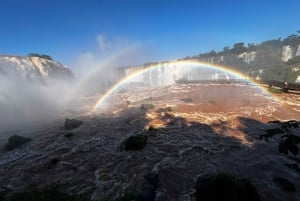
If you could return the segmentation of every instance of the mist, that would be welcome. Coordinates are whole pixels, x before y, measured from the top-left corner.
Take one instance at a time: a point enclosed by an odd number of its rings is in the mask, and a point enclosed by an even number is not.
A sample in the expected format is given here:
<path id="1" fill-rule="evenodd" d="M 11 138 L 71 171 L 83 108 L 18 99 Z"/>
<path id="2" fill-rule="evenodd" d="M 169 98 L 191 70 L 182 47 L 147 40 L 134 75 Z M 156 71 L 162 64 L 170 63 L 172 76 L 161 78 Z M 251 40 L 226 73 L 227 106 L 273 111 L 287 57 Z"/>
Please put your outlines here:
<path id="1" fill-rule="evenodd" d="M 44 122 L 52 120 L 60 116 L 64 110 L 64 105 L 63 98 L 71 86 L 67 81 L 59 80 L 48 80 L 45 82 L 41 82 L 31 81 L 18 74 L 9 72 L 11 73 L 0 74 L 1 85 L 0 86 L 0 125 L 1 131 L 16 130 L 27 127 L 44 123 Z"/>
<path id="2" fill-rule="evenodd" d="M 116 82 L 118 81 L 119 77 L 116 73 L 116 69 L 122 67 L 139 65 L 145 63 L 151 56 L 153 52 L 149 47 L 139 43 L 130 41 L 124 38 L 118 38 L 108 39 L 103 34 L 99 34 L 95 41 L 96 49 L 84 52 L 76 56 L 72 65 L 72 70 L 75 75 L 77 81 L 76 83 L 66 98 L 69 106 L 74 109 L 79 105 L 75 102 L 78 98 L 94 96 L 98 97 Z"/>
<path id="3" fill-rule="evenodd" d="M 131 42 L 120 38 L 109 40 L 104 36 L 100 34 L 96 37 L 95 43 L 97 48 L 74 56 L 74 63 L 68 68 L 73 72 L 75 79 L 70 82 L 70 80 L 44 78 L 30 79 L 21 71 L 15 70 L 9 66 L 5 66 L 5 64 L 1 64 L 0 73 L 0 132 L 13 131 L 39 125 L 59 119 L 73 117 L 82 113 L 81 108 L 92 106 L 96 102 L 85 100 L 91 97 L 99 97 L 113 84 L 117 81 L 115 69 L 123 66 L 136 65 L 142 63 L 146 60 L 149 50 L 140 44 Z"/>

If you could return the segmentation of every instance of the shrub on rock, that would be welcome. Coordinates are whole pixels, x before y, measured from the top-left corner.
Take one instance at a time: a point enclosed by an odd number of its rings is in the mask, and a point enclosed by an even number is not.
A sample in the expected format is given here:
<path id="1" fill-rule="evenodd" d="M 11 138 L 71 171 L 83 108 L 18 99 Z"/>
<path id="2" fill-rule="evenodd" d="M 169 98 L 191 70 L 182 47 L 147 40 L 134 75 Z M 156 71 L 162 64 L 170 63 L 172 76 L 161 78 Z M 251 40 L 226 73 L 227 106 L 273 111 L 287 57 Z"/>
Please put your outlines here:
<path id="1" fill-rule="evenodd" d="M 7 143 L 5 147 L 5 150 L 12 150 L 19 147 L 24 144 L 30 141 L 32 139 L 28 138 L 22 136 L 14 135 L 9 138 Z"/>
<path id="2" fill-rule="evenodd" d="M 173 107 L 169 106 L 165 108 L 167 109 L 166 110 L 169 112 L 175 112 L 175 109 Z"/>
<path id="3" fill-rule="evenodd" d="M 187 103 L 192 103 L 194 101 L 190 98 L 184 98 L 180 100 L 184 102 Z"/>
<path id="4" fill-rule="evenodd" d="M 198 178 L 196 186 L 196 201 L 221 201 L 225 200 L 236 201 L 259 201 L 260 199 L 258 194 L 255 188 L 250 181 L 246 179 L 240 178 L 228 174 L 222 173 L 210 176 Z"/>
<path id="5" fill-rule="evenodd" d="M 74 119 L 66 119 L 65 122 L 64 127 L 65 125 L 65 129 L 74 129 L 79 127 L 82 123 L 80 120 Z"/>
<path id="6" fill-rule="evenodd" d="M 127 151 L 130 150 L 139 150 L 143 149 L 147 142 L 147 136 L 144 134 L 137 134 L 139 135 L 135 135 L 131 136 L 124 140 L 121 146 L 121 149 L 123 149 Z"/>
<path id="7" fill-rule="evenodd" d="M 155 106 L 152 104 L 142 104 L 141 107 L 141 109 L 146 110 L 154 109 Z"/>

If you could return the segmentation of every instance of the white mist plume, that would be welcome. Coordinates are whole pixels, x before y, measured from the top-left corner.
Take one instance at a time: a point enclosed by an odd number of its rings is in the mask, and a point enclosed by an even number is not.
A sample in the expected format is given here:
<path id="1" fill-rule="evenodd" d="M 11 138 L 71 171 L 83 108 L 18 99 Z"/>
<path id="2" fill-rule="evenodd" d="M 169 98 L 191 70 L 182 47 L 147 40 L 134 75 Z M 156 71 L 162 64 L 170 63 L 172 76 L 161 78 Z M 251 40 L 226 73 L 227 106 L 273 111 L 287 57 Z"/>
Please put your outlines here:
<path id="1" fill-rule="evenodd" d="M 111 42 L 107 41 L 107 40 L 104 35 L 100 34 L 97 36 L 97 42 L 99 47 L 102 52 L 104 52 L 109 50 L 113 47 L 112 46 Z"/>
<path id="2" fill-rule="evenodd" d="M 80 78 L 90 73 L 91 71 L 96 69 L 101 70 L 101 68 L 106 68 L 102 70 L 110 70 L 119 67 L 137 65 L 145 62 L 149 55 L 149 49 L 139 43 L 130 41 L 128 39 L 121 37 L 110 39 L 102 34 L 98 34 L 96 37 L 95 43 L 98 47 L 93 50 L 87 51 L 80 54 L 76 57 L 74 63 L 73 61 L 72 70 L 76 76 Z M 110 66 L 105 66 L 108 62 Z"/>
<path id="3" fill-rule="evenodd" d="M 6 73 L 4 74 L 0 74 L 1 85 L 0 86 L 0 134 L 2 131 L 19 129 L 28 126 L 46 122 L 47 121 L 52 120 L 60 115 L 64 106 L 62 101 L 65 94 L 69 87 L 67 82 L 55 80 L 56 81 L 49 81 L 45 84 L 30 81 L 15 73 Z"/>
<path id="4" fill-rule="evenodd" d="M 83 53 L 78 56 L 72 69 L 78 79 L 78 83 L 71 92 L 68 97 L 68 101 L 72 101 L 76 97 L 95 95 L 99 96 L 103 92 L 116 81 L 116 68 L 127 66 L 131 66 L 140 64 L 145 62 L 149 53 L 149 49 L 142 45 L 137 43 L 131 42 L 123 38 L 116 38 L 109 41 L 104 35 L 100 34 L 96 37 L 96 44 L 99 46 L 96 50 Z"/>

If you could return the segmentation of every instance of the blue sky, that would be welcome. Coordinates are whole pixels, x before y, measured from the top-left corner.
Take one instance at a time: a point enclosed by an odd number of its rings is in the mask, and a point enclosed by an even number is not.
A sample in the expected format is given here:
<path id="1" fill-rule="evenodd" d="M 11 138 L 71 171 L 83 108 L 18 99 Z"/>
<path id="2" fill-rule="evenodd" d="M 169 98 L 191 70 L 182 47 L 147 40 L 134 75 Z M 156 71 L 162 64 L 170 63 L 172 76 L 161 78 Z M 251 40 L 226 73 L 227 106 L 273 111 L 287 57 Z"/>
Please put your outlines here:
<path id="1" fill-rule="evenodd" d="M 100 57 L 119 48 L 134 45 L 139 45 L 149 50 L 144 58 L 145 62 L 152 60 L 166 60 L 196 55 L 213 49 L 219 51 L 225 46 L 232 46 L 235 42 L 258 43 L 264 40 L 288 36 L 300 29 L 300 0 L 288 0 L 284 1 L 274 0 L 265 1 L 261 0 L 242 1 L 232 0 L 225 1 L 217 0 L 187 0 L 183 1 L 173 0 L 50 0 L 0 0 L 0 54 L 7 54 L 26 55 L 30 52 L 34 52 L 51 55 L 55 60 L 68 65 L 72 65 L 78 56 L 88 52 L 92 52 Z"/>

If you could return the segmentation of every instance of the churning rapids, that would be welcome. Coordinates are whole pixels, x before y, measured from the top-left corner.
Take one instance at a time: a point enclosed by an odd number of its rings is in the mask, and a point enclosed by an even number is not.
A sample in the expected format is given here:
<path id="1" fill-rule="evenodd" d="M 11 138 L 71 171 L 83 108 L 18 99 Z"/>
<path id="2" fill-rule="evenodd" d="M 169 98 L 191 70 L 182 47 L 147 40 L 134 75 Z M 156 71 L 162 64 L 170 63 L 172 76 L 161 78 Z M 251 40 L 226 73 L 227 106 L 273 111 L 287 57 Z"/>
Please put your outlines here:
<path id="1" fill-rule="evenodd" d="M 113 93 L 96 112 L 92 112 L 92 103 L 96 102 L 96 97 L 83 98 L 78 101 L 78 113 L 66 113 L 65 117 L 77 118 L 83 122 L 79 128 L 67 130 L 63 129 L 64 118 L 37 129 L 20 131 L 10 135 L 16 134 L 33 138 L 30 142 L 20 148 L 9 151 L 0 150 L 0 190 L 4 191 L 8 189 L 14 191 L 21 190 L 31 185 L 42 187 L 54 183 L 69 185 L 68 192 L 87 193 L 92 199 L 99 200 L 106 198 L 115 199 L 130 189 L 137 189 L 144 185 L 146 181 L 145 175 L 152 173 L 158 176 L 158 186 L 155 192 L 156 200 L 195 200 L 195 182 L 198 177 L 220 171 L 227 172 L 250 179 L 256 188 L 262 200 L 276 201 L 283 200 L 300 200 L 300 179 L 299 172 L 285 165 L 292 162 L 287 156 L 278 152 L 278 144 L 282 138 L 275 136 L 267 141 L 259 138 L 268 130 L 280 128 L 280 123 L 267 123 L 268 121 L 281 120 L 300 119 L 300 96 L 295 94 L 276 94 L 277 98 L 265 96 L 260 89 L 251 86 L 234 84 L 219 85 L 182 84 L 151 88 L 141 86 L 125 88 Z M 120 151 L 120 146 L 125 138 L 143 132 L 149 137 L 144 149 L 136 151 Z M 283 191 L 274 181 L 273 177 L 283 177 L 295 185 L 296 191 L 292 193 Z M 300 136 L 299 129 L 289 129 L 294 135 Z M 155 108 L 141 109 L 142 104 L 154 106 Z M 2 149 L 8 138 L 2 138 L 0 145 Z"/>

